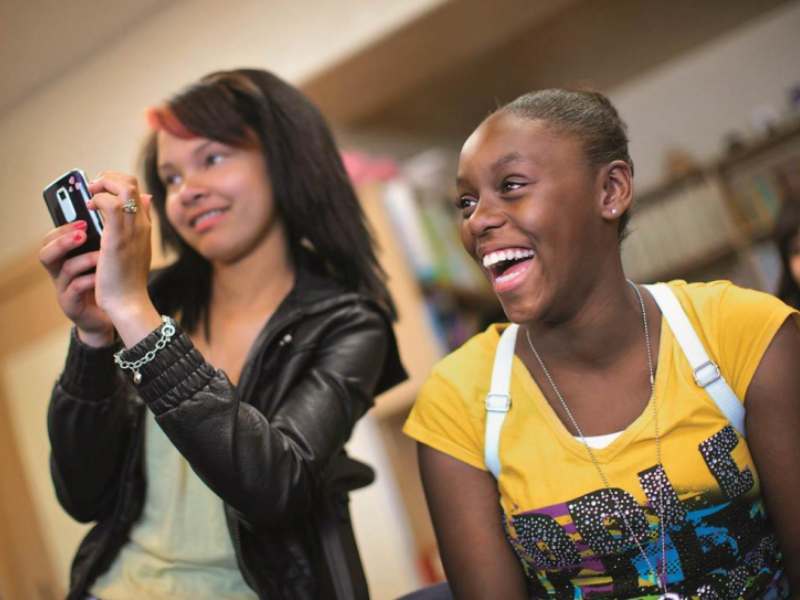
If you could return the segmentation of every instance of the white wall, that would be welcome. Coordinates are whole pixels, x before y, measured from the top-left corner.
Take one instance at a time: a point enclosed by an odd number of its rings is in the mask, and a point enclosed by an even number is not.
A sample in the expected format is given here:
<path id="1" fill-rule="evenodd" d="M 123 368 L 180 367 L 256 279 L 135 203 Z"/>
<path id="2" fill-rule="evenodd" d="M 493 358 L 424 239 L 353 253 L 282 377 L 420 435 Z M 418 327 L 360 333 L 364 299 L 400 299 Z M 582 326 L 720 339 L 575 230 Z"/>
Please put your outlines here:
<path id="1" fill-rule="evenodd" d="M 664 154 L 668 149 L 678 147 L 687 151 L 701 161 L 709 161 L 723 152 L 723 137 L 730 131 L 752 134 L 753 112 L 767 106 L 776 111 L 785 111 L 789 87 L 800 85 L 800 2 L 793 2 L 773 11 L 754 21 L 640 76 L 610 91 L 609 95 L 629 127 L 632 155 L 636 168 L 636 186 L 641 190 L 664 180 Z"/>
<path id="2" fill-rule="evenodd" d="M 47 182 L 71 166 L 83 167 L 90 175 L 104 169 L 132 170 L 145 129 L 143 115 L 145 108 L 157 103 L 199 76 L 211 70 L 241 66 L 261 66 L 297 83 L 419 14 L 440 4 L 443 0 L 349 0 L 345 2 L 334 0 L 232 0 L 224 3 L 211 0 L 188 0 L 173 4 L 155 18 L 137 25 L 103 52 L 60 77 L 0 117 L 0 165 L 7 218 L 13 211 L 14 217 L 0 220 L 0 263 L 34 247 L 49 225 L 42 203 L 41 190 Z"/>
<path id="3" fill-rule="evenodd" d="M 64 364 L 68 342 L 69 328 L 64 326 L 16 353 L 0 364 L 1 379 L 5 384 L 4 395 L 11 399 L 9 411 L 12 428 L 17 439 L 22 465 L 30 484 L 33 508 L 45 535 L 51 559 L 59 575 L 62 589 L 66 589 L 68 568 L 78 543 L 88 530 L 88 526 L 80 524 L 67 517 L 56 500 L 49 474 L 49 445 L 45 428 L 48 400 L 52 386 Z"/>

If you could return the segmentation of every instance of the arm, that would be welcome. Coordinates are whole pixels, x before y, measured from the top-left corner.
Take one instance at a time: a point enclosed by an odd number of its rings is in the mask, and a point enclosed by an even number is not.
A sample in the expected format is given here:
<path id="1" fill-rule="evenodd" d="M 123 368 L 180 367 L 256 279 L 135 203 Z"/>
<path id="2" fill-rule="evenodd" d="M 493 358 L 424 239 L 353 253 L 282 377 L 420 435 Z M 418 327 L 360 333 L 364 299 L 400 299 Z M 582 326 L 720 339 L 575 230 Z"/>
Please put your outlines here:
<path id="1" fill-rule="evenodd" d="M 303 374 L 286 393 L 277 412 L 269 420 L 255 407 L 240 401 L 237 390 L 222 372 L 216 370 L 204 360 L 184 334 L 177 335 L 142 371 L 141 397 L 154 413 L 160 426 L 205 483 L 239 514 L 240 519 L 252 527 L 283 525 L 289 519 L 310 509 L 322 475 L 331 458 L 341 451 L 355 423 L 371 405 L 375 386 L 381 373 L 391 338 L 388 322 L 375 310 L 359 305 L 340 310 L 329 316 L 314 348 L 300 349 L 289 360 L 306 360 Z"/>
<path id="2" fill-rule="evenodd" d="M 761 482 L 763 496 L 783 554 L 786 571 L 794 594 L 800 594 L 800 519 L 795 504 L 800 491 L 800 385 L 800 331 L 794 318 L 790 317 L 781 327 L 771 342 L 758 367 L 746 394 L 748 444 L 757 467 Z"/>
<path id="3" fill-rule="evenodd" d="M 527 598 L 524 574 L 503 530 L 497 483 L 491 475 L 423 444 L 418 444 L 419 466 L 428 506 L 431 515 L 445 570 L 454 596 L 460 600 L 495 598 L 511 600 Z"/>
<path id="4" fill-rule="evenodd" d="M 65 368 L 53 390 L 47 420 L 51 449 L 50 467 L 56 494 L 64 509 L 75 519 L 82 522 L 97 520 L 112 507 L 131 434 L 134 416 L 131 404 L 126 400 L 127 387 L 119 377 L 112 358 L 113 346 L 94 348 L 81 343 L 73 331 Z"/>
<path id="5" fill-rule="evenodd" d="M 96 520 L 113 505 L 120 469 L 130 434 L 129 406 L 124 402 L 125 384 L 117 377 L 112 358 L 114 335 L 112 323 L 108 315 L 97 303 L 95 297 L 96 274 L 93 270 L 98 264 L 100 252 L 86 252 L 67 259 L 67 254 L 85 244 L 87 222 L 77 221 L 51 230 L 45 237 L 39 253 L 40 261 L 52 280 L 60 309 L 75 325 L 65 368 L 53 390 L 48 413 L 48 431 L 51 443 L 51 472 L 57 497 L 64 508 L 72 517 L 80 521 Z"/>

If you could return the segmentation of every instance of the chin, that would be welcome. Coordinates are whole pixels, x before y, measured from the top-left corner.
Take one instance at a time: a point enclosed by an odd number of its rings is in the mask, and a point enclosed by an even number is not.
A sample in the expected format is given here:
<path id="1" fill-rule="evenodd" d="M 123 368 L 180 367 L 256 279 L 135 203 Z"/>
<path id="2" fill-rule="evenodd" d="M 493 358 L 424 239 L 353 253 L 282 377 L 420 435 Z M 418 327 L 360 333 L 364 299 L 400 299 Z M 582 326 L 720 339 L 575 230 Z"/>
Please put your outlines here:
<path id="1" fill-rule="evenodd" d="M 211 263 L 232 263 L 237 261 L 239 257 L 239 253 L 230 248 L 212 247 L 202 247 L 198 249 L 198 253 Z"/>
<path id="2" fill-rule="evenodd" d="M 504 299 L 498 298 L 505 314 L 509 321 L 520 324 L 540 320 L 544 317 L 545 308 L 542 301 L 543 299 L 538 295 L 530 293 L 526 294 L 521 294 L 517 297 Z"/>
<path id="3" fill-rule="evenodd" d="M 514 323 L 520 324 L 532 320 L 531 316 L 532 312 L 529 307 L 521 305 L 519 302 L 515 302 L 505 303 L 501 301 L 500 304 L 508 320 Z"/>

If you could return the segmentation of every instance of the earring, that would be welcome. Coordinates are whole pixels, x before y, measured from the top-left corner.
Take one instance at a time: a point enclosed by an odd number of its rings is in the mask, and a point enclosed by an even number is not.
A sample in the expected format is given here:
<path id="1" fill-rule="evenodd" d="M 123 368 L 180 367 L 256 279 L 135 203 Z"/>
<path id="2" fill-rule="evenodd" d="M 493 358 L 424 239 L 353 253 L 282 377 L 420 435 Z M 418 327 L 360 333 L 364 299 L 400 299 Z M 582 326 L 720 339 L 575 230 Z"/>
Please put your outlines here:
<path id="1" fill-rule="evenodd" d="M 617 213 L 617 209 L 612 207 L 611 212 L 612 215 L 616 215 Z"/>

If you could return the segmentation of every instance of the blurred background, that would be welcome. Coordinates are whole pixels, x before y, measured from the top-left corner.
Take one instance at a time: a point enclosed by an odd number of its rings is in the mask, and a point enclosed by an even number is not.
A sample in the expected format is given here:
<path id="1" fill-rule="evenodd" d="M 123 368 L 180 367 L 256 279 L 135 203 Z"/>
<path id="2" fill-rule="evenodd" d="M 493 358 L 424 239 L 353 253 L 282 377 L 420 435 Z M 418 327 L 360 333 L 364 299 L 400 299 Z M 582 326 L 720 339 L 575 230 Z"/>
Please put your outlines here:
<path id="1" fill-rule="evenodd" d="M 722 279 L 773 292 L 781 266 L 770 236 L 780 204 L 797 195 L 800 166 L 800 0 L 494 0 L 146 0 L 107 2 L 96 0 L 4 0 L 0 5 L 0 164 L 4 210 L 0 229 L 0 598 L 50 599 L 63 598 L 72 553 L 86 528 L 68 519 L 56 503 L 49 478 L 45 412 L 50 389 L 63 364 L 69 327 L 58 311 L 49 281 L 35 258 L 39 241 L 51 225 L 40 192 L 58 174 L 77 166 L 92 176 L 104 169 L 138 171 L 137 157 L 146 129 L 143 111 L 210 70 L 247 66 L 268 68 L 303 89 L 330 119 L 378 240 L 400 311 L 397 336 L 412 379 L 382 397 L 354 433 L 350 452 L 377 467 L 377 483 L 352 495 L 353 521 L 374 599 L 389 599 L 441 578 L 441 568 L 417 476 L 414 448 L 399 432 L 416 391 L 435 360 L 502 315 L 480 276 L 459 249 L 450 205 L 456 156 L 463 138 L 495 107 L 530 89 L 553 86 L 587 86 L 608 94 L 628 124 L 636 170 L 637 207 L 622 254 L 630 277 L 641 281 Z"/>

